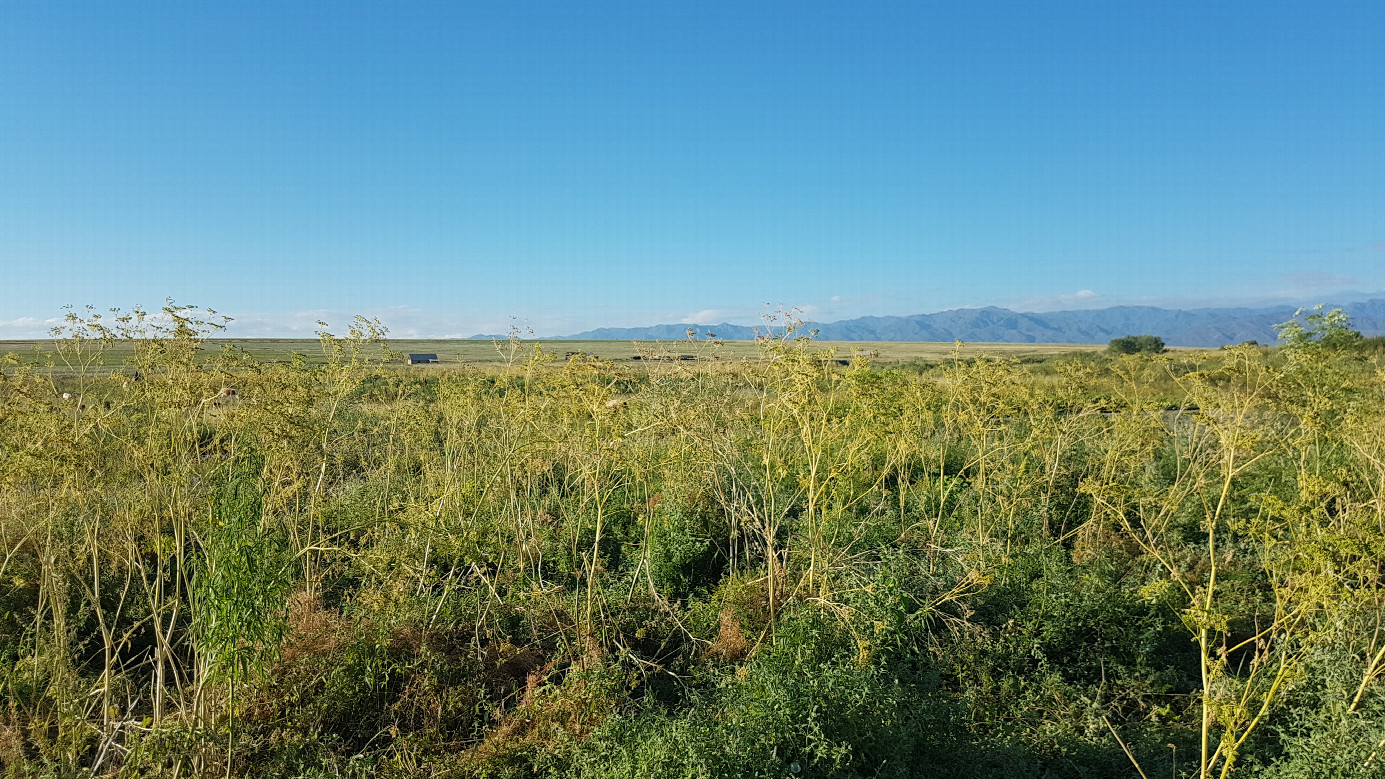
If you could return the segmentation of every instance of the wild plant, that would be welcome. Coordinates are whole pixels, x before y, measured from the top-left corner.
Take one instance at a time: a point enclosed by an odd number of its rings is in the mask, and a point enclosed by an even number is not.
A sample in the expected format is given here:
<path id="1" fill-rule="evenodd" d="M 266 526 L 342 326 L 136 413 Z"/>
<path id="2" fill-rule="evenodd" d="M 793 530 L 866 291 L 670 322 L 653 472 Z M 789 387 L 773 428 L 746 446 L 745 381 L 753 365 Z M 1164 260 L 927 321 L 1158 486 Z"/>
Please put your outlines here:
<path id="1" fill-rule="evenodd" d="M 677 345 L 706 359 L 612 363 L 577 354 L 558 364 L 542 346 L 507 341 L 508 365 L 423 372 L 391 366 L 379 323 L 359 320 L 343 338 L 321 332 L 322 361 L 257 362 L 238 350 L 209 351 L 215 316 L 172 304 L 157 314 L 74 315 L 47 368 L 0 367 L 0 758 L 12 773 L 66 775 L 393 774 L 600 775 L 616 770 L 744 775 L 894 775 L 1115 774 L 1135 760 L 1148 775 L 1287 775 L 1340 752 L 1359 766 L 1381 762 L 1385 630 L 1380 629 L 1385 499 L 1384 380 L 1357 356 L 1315 346 L 1042 362 L 962 357 L 911 371 L 838 360 L 790 315 L 774 321 L 752 362 L 719 361 L 712 340 Z"/>

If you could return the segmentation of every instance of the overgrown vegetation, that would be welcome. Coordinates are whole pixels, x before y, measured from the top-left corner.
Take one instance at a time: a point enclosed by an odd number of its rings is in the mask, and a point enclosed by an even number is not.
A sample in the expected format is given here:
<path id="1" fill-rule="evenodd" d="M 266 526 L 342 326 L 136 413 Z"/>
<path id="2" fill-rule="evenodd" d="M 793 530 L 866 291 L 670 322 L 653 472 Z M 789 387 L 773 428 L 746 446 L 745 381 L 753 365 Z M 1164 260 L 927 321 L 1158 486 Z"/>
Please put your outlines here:
<path id="1" fill-rule="evenodd" d="M 560 364 L 540 349 L 501 343 L 507 366 L 412 373 L 387 361 L 378 324 L 360 319 L 345 337 L 322 333 L 323 363 L 260 364 L 231 348 L 209 357 L 200 348 L 216 318 L 172 303 L 159 315 L 72 315 L 47 370 L 9 366 L 0 375 L 0 757 L 6 777 L 153 776 L 574 776 L 1377 777 L 1385 760 L 1385 374 L 1378 353 L 1331 340 L 1345 320 L 1311 317 L 1275 351 L 1249 346 L 1175 355 L 1090 355 L 1035 361 L 960 358 L 917 370 L 880 370 L 859 357 L 845 368 L 781 320 L 752 364 L 669 361 L 634 370 L 578 355 Z M 89 370 L 117 341 L 133 355 L 123 372 Z"/>

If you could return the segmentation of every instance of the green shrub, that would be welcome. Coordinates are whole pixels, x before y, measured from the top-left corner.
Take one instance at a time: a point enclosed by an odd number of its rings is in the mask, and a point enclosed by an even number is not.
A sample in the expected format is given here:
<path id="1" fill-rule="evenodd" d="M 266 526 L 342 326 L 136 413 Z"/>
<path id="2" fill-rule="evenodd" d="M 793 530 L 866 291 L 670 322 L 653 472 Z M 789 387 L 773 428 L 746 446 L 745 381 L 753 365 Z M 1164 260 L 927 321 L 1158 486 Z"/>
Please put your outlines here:
<path id="1" fill-rule="evenodd" d="M 1164 341 L 1159 336 L 1147 335 L 1128 335 L 1112 339 L 1108 345 L 1108 350 L 1115 354 L 1159 354 L 1165 351 Z"/>

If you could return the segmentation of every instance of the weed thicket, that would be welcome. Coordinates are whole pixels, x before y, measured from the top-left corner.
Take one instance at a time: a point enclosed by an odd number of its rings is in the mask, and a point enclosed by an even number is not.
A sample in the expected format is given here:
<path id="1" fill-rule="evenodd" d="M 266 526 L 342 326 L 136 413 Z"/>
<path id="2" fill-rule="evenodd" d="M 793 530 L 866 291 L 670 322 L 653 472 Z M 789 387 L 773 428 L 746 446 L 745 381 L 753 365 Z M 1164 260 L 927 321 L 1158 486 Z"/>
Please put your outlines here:
<path id="1" fill-rule="evenodd" d="M 769 332 L 756 362 L 648 361 L 637 370 L 574 354 L 564 364 L 512 342 L 505 367 L 408 372 L 382 347 L 380 325 L 360 319 L 344 338 L 322 333 L 323 365 L 258 363 L 231 349 L 207 357 L 201 342 L 215 327 L 211 313 L 171 304 L 159 315 L 72 315 L 47 370 L 7 366 L 0 374 L 0 758 L 6 776 L 1117 776 L 1377 776 L 1385 762 L 1385 588 L 1385 373 L 1370 351 L 1341 352 L 1302 338 L 1275 352 L 1249 346 L 1204 354 L 1069 357 L 1040 363 L 958 358 L 924 371 L 880 370 L 859 357 L 845 367 L 788 326 Z M 91 370 L 117 341 L 134 355 L 121 372 Z"/>

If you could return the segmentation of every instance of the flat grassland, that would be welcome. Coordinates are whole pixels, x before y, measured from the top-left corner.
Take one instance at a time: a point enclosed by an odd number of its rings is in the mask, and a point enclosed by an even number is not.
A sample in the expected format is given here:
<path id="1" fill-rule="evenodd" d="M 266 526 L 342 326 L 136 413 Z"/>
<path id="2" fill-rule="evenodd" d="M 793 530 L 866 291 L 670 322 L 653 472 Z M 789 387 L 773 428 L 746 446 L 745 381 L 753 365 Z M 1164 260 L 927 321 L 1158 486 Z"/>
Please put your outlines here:
<path id="1" fill-rule="evenodd" d="M 521 341 L 449 339 L 389 339 L 384 343 L 403 363 L 409 353 L 437 353 L 441 365 L 497 366 L 529 358 L 535 345 L 559 362 L 577 353 L 608 362 L 633 363 L 686 359 L 713 361 L 747 362 L 762 359 L 763 352 L 755 341 L 650 341 L 525 339 Z M 1105 345 L 1008 343 L 895 342 L 820 342 L 812 345 L 825 358 L 849 360 L 859 355 L 880 366 L 936 362 L 955 355 L 966 358 L 982 355 L 1043 358 L 1066 354 L 1103 350 Z M 327 362 L 318 339 L 207 339 L 202 349 L 210 354 L 228 348 L 245 352 L 257 362 L 290 362 L 296 354 L 309 365 Z M 42 366 L 52 362 L 57 369 L 66 367 L 55 351 L 53 339 L 0 340 L 0 356 L 13 354 L 21 364 Z M 123 365 L 133 349 L 133 341 L 117 341 L 104 351 L 89 368 L 109 369 Z"/>

